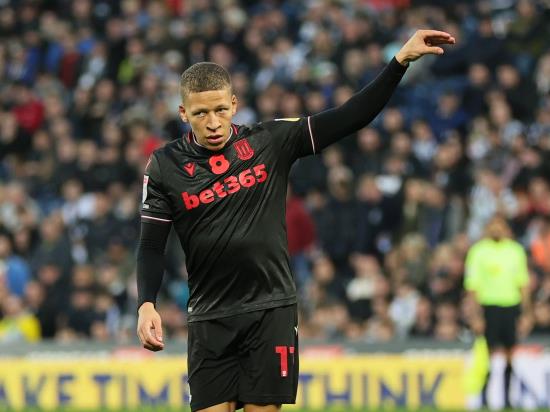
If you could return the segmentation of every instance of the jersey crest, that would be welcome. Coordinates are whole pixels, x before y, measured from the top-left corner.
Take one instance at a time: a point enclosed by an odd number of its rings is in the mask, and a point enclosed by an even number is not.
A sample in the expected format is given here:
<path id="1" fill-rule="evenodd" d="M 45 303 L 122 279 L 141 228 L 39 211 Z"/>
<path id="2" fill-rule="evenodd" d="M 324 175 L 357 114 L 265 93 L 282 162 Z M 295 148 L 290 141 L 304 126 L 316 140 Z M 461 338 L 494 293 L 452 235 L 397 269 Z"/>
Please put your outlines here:
<path id="1" fill-rule="evenodd" d="M 237 154 L 238 158 L 244 161 L 249 159 L 253 157 L 254 153 L 254 151 L 247 139 L 241 139 L 233 144 L 233 148 L 234 147 Z"/>

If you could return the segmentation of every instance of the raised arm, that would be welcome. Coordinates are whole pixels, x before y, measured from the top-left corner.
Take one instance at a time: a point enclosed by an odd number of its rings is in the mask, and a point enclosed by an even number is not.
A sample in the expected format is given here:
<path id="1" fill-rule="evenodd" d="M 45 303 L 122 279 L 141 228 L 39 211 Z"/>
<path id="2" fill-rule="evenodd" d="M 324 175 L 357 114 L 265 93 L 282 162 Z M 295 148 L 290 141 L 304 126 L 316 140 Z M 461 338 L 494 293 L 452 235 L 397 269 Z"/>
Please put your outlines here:
<path id="1" fill-rule="evenodd" d="M 389 100 L 404 74 L 410 62 L 416 60 L 426 54 L 442 55 L 445 51 L 440 46 L 444 44 L 455 44 L 455 39 L 449 33 L 433 30 L 418 30 L 405 44 L 383 71 L 370 83 L 341 106 L 310 116 L 310 133 L 315 146 L 314 152 L 317 152 L 346 136 L 359 130 L 369 124 L 380 112 Z"/>

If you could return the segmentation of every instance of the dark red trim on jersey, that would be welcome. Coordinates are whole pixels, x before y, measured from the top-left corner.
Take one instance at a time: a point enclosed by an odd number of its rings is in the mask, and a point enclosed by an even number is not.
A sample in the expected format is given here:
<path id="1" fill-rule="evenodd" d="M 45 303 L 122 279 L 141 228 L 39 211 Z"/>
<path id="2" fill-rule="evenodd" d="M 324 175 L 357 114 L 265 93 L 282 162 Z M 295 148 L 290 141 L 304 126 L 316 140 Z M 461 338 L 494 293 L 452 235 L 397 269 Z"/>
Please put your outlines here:
<path id="1" fill-rule="evenodd" d="M 189 142 L 196 147 L 196 149 L 204 153 L 205 154 L 213 153 L 213 151 L 208 149 L 200 144 L 192 130 L 189 133 Z M 233 124 L 231 124 L 230 133 L 230 135 L 226 143 L 226 144 L 222 150 L 223 150 L 227 147 L 229 147 L 229 143 L 231 142 L 234 137 L 236 138 L 238 134 L 238 130 L 236 126 Z"/>
<path id="2" fill-rule="evenodd" d="M 234 124 L 232 122 L 231 126 L 232 125 L 233 130 L 235 134 L 236 137 L 238 134 L 238 127 Z"/>
<path id="3" fill-rule="evenodd" d="M 191 143 L 202 150 L 208 150 L 203 146 L 199 144 L 195 134 L 191 131 Z"/>
<path id="4" fill-rule="evenodd" d="M 189 143 L 191 143 L 191 132 L 190 130 L 187 134 L 187 138 Z"/>

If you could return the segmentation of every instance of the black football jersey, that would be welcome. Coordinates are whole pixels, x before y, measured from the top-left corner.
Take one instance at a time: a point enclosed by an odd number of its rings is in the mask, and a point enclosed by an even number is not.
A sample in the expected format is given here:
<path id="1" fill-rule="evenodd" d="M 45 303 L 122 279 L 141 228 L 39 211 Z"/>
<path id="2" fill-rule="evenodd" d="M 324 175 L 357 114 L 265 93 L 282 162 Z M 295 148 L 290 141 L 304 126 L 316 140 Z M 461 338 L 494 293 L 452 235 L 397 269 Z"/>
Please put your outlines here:
<path id="1" fill-rule="evenodd" d="M 191 132 L 153 152 L 146 169 L 143 185 L 142 219 L 161 224 L 173 224 L 185 252 L 190 294 L 188 308 L 189 322 L 216 318 L 296 303 L 296 289 L 289 262 L 285 221 L 285 209 L 288 175 L 293 162 L 300 157 L 315 153 L 315 145 L 311 131 L 310 118 L 276 120 L 249 126 L 232 126 L 230 138 L 222 150 L 214 152 L 199 145 Z"/>

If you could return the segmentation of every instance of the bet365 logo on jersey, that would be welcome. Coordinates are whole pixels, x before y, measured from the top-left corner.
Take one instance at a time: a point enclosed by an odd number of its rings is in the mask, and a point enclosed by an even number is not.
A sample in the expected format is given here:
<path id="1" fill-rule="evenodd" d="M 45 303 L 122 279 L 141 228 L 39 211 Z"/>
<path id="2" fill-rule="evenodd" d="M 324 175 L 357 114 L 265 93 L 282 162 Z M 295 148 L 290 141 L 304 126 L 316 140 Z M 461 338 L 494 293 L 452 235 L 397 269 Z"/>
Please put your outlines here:
<path id="1" fill-rule="evenodd" d="M 243 188 L 247 189 L 263 182 L 267 180 L 268 174 L 265 164 L 260 164 L 248 169 L 243 170 L 236 176 L 229 176 L 220 181 L 214 183 L 212 187 L 204 190 L 197 194 L 190 194 L 186 192 L 181 193 L 184 204 L 187 210 L 191 210 L 197 207 L 201 204 L 208 204 L 214 202 L 217 198 L 222 199 L 239 191 Z M 212 156 L 210 159 L 210 165 L 214 174 L 223 174 L 229 167 L 229 162 L 222 156 Z"/>

